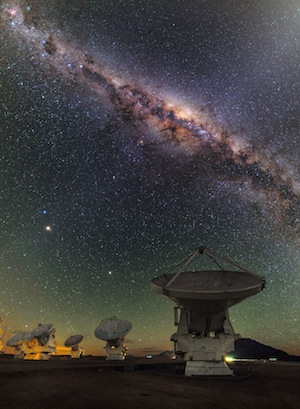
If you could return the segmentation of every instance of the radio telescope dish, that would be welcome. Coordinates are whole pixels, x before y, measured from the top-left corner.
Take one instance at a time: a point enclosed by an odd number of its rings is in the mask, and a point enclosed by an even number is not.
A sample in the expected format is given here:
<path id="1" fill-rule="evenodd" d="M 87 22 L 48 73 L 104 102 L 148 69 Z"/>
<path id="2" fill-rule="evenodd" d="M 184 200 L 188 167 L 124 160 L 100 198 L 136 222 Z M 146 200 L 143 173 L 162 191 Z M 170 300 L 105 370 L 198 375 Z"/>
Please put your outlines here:
<path id="1" fill-rule="evenodd" d="M 28 340 L 32 340 L 34 337 L 31 332 L 23 332 L 23 335 L 22 340 L 26 341 Z"/>
<path id="2" fill-rule="evenodd" d="M 124 342 L 125 336 L 128 334 L 132 327 L 132 325 L 129 321 L 117 318 L 115 316 L 103 320 L 100 324 L 95 330 L 95 335 L 98 339 L 106 341 L 105 349 L 108 355 L 107 358 L 109 360 L 124 360 L 127 354 L 127 347 Z"/>
<path id="3" fill-rule="evenodd" d="M 107 341 L 112 340 L 118 339 L 125 336 L 131 330 L 132 326 L 132 325 L 129 321 L 121 319 L 117 319 L 116 317 L 111 317 L 113 318 L 104 319 L 96 329 L 95 331 L 95 335 L 98 339 Z"/>
<path id="4" fill-rule="evenodd" d="M 53 326 L 52 324 L 39 324 L 37 328 L 36 328 L 31 332 L 32 336 L 37 338 L 49 335 L 50 332 Z"/>
<path id="5" fill-rule="evenodd" d="M 72 358 L 79 358 L 83 356 L 85 351 L 84 350 L 81 346 L 80 343 L 83 339 L 83 335 L 77 334 L 73 335 L 66 339 L 64 343 L 64 347 L 62 347 L 56 346 L 55 354 L 56 356 L 63 355 L 68 355 Z"/>
<path id="6" fill-rule="evenodd" d="M 65 346 L 68 347 L 72 347 L 77 345 L 82 341 L 83 337 L 84 336 L 77 334 L 79 335 L 73 335 L 68 338 L 64 343 Z"/>
<path id="7" fill-rule="evenodd" d="M 201 271 L 183 272 L 168 286 L 176 274 L 168 274 L 152 279 L 152 288 L 157 292 L 166 295 L 182 307 L 196 311 L 213 312 L 223 311 L 228 308 L 248 297 L 259 293 L 262 289 L 263 280 L 259 277 L 249 273 L 244 272 L 220 270 L 211 270 L 207 271 Z"/>
<path id="8" fill-rule="evenodd" d="M 14 358 L 18 358 L 26 360 L 48 360 L 50 355 L 54 352 L 56 347 L 54 341 L 55 335 L 54 337 L 55 330 L 51 324 L 39 324 L 37 328 L 36 328 L 30 332 L 20 332 L 12 337 L 7 341 L 6 345 L 9 346 L 15 347 L 15 353 Z"/>
<path id="9" fill-rule="evenodd" d="M 226 364 L 224 357 L 230 352 L 234 350 L 234 341 L 237 337 L 234 333 L 228 314 L 228 308 L 240 302 L 249 297 L 257 294 L 263 290 L 265 285 L 265 280 L 261 277 L 244 269 L 229 259 L 216 255 L 204 247 L 200 247 L 166 273 L 161 276 L 153 278 L 151 282 L 153 290 L 168 297 L 176 303 L 175 312 L 175 325 L 178 326 L 177 333 L 173 334 L 174 348 L 176 354 L 184 357 L 187 362 L 185 371 L 186 375 L 228 375 L 233 373 Z M 219 270 L 210 270 L 182 271 L 200 254 L 205 254 L 218 266 Z M 230 269 L 224 269 L 216 258 L 230 265 Z M 180 271 L 170 273 L 175 269 Z M 180 309 L 180 318 L 177 316 Z M 235 270 L 231 267 L 239 269 Z"/>
<path id="10" fill-rule="evenodd" d="M 12 347 L 16 346 L 16 345 L 21 343 L 23 339 L 23 337 L 25 333 L 23 332 L 19 332 L 10 338 L 6 343 L 7 346 Z"/>

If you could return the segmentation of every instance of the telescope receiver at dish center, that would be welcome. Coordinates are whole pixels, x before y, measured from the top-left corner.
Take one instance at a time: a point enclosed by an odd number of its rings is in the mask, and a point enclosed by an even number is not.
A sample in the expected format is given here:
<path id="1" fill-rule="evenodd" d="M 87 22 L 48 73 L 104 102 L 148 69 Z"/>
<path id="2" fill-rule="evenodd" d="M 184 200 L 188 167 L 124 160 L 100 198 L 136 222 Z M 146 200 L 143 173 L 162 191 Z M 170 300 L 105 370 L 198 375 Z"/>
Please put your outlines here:
<path id="1" fill-rule="evenodd" d="M 171 338 L 174 343 L 174 351 L 176 355 L 184 358 L 186 362 L 185 374 L 190 376 L 195 375 L 216 376 L 233 375 L 233 372 L 226 363 L 225 358 L 228 353 L 233 352 L 235 347 L 235 341 L 239 336 L 235 334 L 229 318 L 228 309 L 232 306 L 251 296 L 258 294 L 266 286 L 263 278 L 241 267 L 236 263 L 226 258 L 213 253 L 205 247 L 200 247 L 162 275 L 151 280 L 153 290 L 168 297 L 178 305 L 174 309 L 174 321 L 177 331 Z M 184 271 L 191 262 L 199 255 L 206 255 L 218 266 L 219 270 Z M 231 266 L 230 270 L 224 269 L 221 264 L 225 262 Z M 177 268 L 178 272 L 174 273 Z"/>

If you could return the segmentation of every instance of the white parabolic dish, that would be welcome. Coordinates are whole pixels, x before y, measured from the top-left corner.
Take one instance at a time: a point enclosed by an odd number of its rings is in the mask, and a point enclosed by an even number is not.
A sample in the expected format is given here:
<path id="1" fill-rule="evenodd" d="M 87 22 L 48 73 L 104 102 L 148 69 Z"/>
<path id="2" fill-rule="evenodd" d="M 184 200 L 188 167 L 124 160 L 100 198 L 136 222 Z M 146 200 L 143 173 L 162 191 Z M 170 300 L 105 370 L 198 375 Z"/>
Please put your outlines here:
<path id="1" fill-rule="evenodd" d="M 166 274 L 152 279 L 151 283 L 153 290 L 168 297 L 177 303 L 181 307 L 191 311 L 214 313 L 223 311 L 247 298 L 256 294 L 263 290 L 265 282 L 263 278 L 248 272 L 216 270 L 210 271 L 181 272 L 175 279 L 175 274 Z"/>
<path id="2" fill-rule="evenodd" d="M 124 336 L 131 330 L 132 326 L 132 325 L 129 321 L 121 319 L 119 319 L 115 317 L 110 317 L 112 318 L 104 319 L 96 329 L 95 332 L 95 336 L 99 339 L 107 341 L 118 339 Z"/>
<path id="3" fill-rule="evenodd" d="M 65 346 L 67 347 L 71 347 L 77 345 L 82 341 L 83 337 L 83 336 L 79 334 L 77 335 L 73 335 L 68 338 L 64 343 Z"/>
<path id="4" fill-rule="evenodd" d="M 43 336 L 49 335 L 49 333 L 51 329 L 53 326 L 52 324 L 38 324 L 40 325 L 31 332 L 31 333 L 33 337 L 38 337 L 36 338 Z"/>
<path id="5" fill-rule="evenodd" d="M 16 334 L 9 339 L 6 343 L 6 345 L 10 347 L 13 346 L 17 345 L 21 340 L 22 342 L 25 332 L 20 332 Z"/>

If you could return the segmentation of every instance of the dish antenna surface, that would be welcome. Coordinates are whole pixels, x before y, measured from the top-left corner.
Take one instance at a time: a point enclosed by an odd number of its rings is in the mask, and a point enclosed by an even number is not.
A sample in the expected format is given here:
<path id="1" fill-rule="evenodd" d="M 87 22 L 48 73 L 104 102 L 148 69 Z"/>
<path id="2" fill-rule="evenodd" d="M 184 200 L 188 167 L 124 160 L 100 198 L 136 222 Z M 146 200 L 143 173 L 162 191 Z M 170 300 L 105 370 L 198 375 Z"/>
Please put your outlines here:
<path id="1" fill-rule="evenodd" d="M 13 347 L 14 347 L 19 344 L 21 344 L 23 340 L 24 332 L 20 332 L 14 335 L 6 342 L 6 346 Z"/>
<path id="2" fill-rule="evenodd" d="M 107 358 L 109 360 L 124 360 L 127 354 L 127 347 L 124 342 L 126 335 L 131 331 L 132 325 L 129 321 L 116 318 L 115 316 L 102 320 L 99 326 L 95 330 L 95 334 L 96 338 L 106 341 L 105 349 L 108 355 Z"/>
<path id="3" fill-rule="evenodd" d="M 32 336 L 37 338 L 42 337 L 50 336 L 49 335 L 51 330 L 53 326 L 52 324 L 39 324 L 38 327 L 31 331 Z"/>
<path id="4" fill-rule="evenodd" d="M 56 349 L 55 354 L 56 356 L 63 355 L 68 355 L 72 357 L 70 358 L 79 358 L 83 356 L 81 355 L 84 355 L 85 350 L 81 347 L 80 343 L 83 339 L 83 335 L 78 334 L 74 335 L 73 335 L 66 339 L 64 343 L 64 347 L 61 347 L 57 346 Z"/>
<path id="5" fill-rule="evenodd" d="M 22 340 L 26 341 L 31 340 L 34 338 L 34 337 L 31 332 L 23 332 L 23 335 Z"/>
<path id="6" fill-rule="evenodd" d="M 151 280 L 151 285 L 153 290 L 168 297 L 176 303 L 174 318 L 177 331 L 171 338 L 174 343 L 174 351 L 176 355 L 183 356 L 186 362 L 185 374 L 190 376 L 195 375 L 232 375 L 233 371 L 228 366 L 225 360 L 225 356 L 234 350 L 235 339 L 239 337 L 235 334 L 229 319 L 228 308 L 240 302 L 249 297 L 257 294 L 265 288 L 265 279 L 241 267 L 233 261 L 213 253 L 205 247 L 200 247 L 162 275 Z M 217 270 L 186 271 L 187 266 L 200 254 L 207 256 L 218 266 Z M 221 261 L 229 265 L 231 269 L 225 269 L 220 265 Z"/>
<path id="7" fill-rule="evenodd" d="M 64 343 L 65 346 L 68 347 L 72 347 L 77 345 L 82 341 L 83 337 L 84 336 L 77 334 L 79 335 L 73 335 L 68 338 Z"/>
<path id="8" fill-rule="evenodd" d="M 24 337 L 28 334 L 25 332 L 18 332 L 9 339 L 7 340 L 6 345 L 6 346 L 10 347 L 14 347 L 14 358 L 17 359 L 23 359 L 25 354 L 24 355 L 23 346 Z"/>

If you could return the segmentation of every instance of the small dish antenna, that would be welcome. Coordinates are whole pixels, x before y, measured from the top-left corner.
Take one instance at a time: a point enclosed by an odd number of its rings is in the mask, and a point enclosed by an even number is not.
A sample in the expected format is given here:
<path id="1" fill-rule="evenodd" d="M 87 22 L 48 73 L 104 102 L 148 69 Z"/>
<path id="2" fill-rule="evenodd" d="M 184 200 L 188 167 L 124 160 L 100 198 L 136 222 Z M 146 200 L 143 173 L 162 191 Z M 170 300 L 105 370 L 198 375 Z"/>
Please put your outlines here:
<path id="1" fill-rule="evenodd" d="M 196 375 L 214 376 L 221 375 L 233 375 L 233 371 L 228 366 L 225 360 L 226 355 L 235 349 L 235 341 L 239 336 L 235 334 L 229 318 L 228 308 L 240 302 L 249 297 L 257 294 L 265 288 L 265 279 L 241 267 L 234 262 L 224 257 L 217 255 L 204 247 L 200 247 L 162 275 L 152 279 L 151 284 L 153 290 L 168 297 L 176 303 L 174 318 L 177 333 L 173 334 L 171 339 L 174 343 L 174 351 L 176 355 L 184 358 L 186 362 L 185 374 L 189 376 Z M 208 256 L 218 268 L 217 270 L 185 271 L 188 265 L 200 254 Z M 223 262 L 231 266 L 229 270 L 222 267 Z"/>
<path id="2" fill-rule="evenodd" d="M 68 338 L 64 343 L 65 346 L 68 347 L 72 347 L 77 345 L 83 340 L 83 336 L 78 334 L 79 335 L 73 335 Z"/>
<path id="3" fill-rule="evenodd" d="M 23 338 L 21 338 L 25 341 L 32 340 L 34 337 L 31 332 L 23 332 Z"/>
<path id="4" fill-rule="evenodd" d="M 109 360 L 124 360 L 127 354 L 128 349 L 124 342 L 126 335 L 131 331 L 132 325 L 129 321 L 116 318 L 115 316 L 102 320 L 99 326 L 95 330 L 95 334 L 96 338 L 106 341 L 105 349 L 108 355 L 107 358 Z"/>
<path id="5" fill-rule="evenodd" d="M 67 348 L 64 351 L 65 356 L 66 354 L 71 356 L 71 358 L 79 358 L 84 354 L 84 350 L 81 346 L 80 343 L 83 339 L 83 335 L 77 334 L 78 335 L 73 335 L 68 338 L 67 339 L 64 343 L 64 346 Z M 59 347 L 57 347 L 58 351 Z"/>
<path id="6" fill-rule="evenodd" d="M 6 346 L 11 347 L 15 347 L 17 345 L 22 344 L 24 335 L 26 333 L 22 332 L 20 332 L 14 335 L 6 342 Z"/>
<path id="7" fill-rule="evenodd" d="M 24 337 L 28 334 L 25 332 L 19 332 L 14 335 L 6 342 L 6 346 L 10 347 L 14 347 L 14 358 L 17 359 L 23 359 L 24 357 L 24 353 L 22 349 Z"/>
<path id="8" fill-rule="evenodd" d="M 31 331 L 32 336 L 36 338 L 45 337 L 49 336 L 50 333 L 53 326 L 52 324 L 39 324 L 38 327 Z"/>

